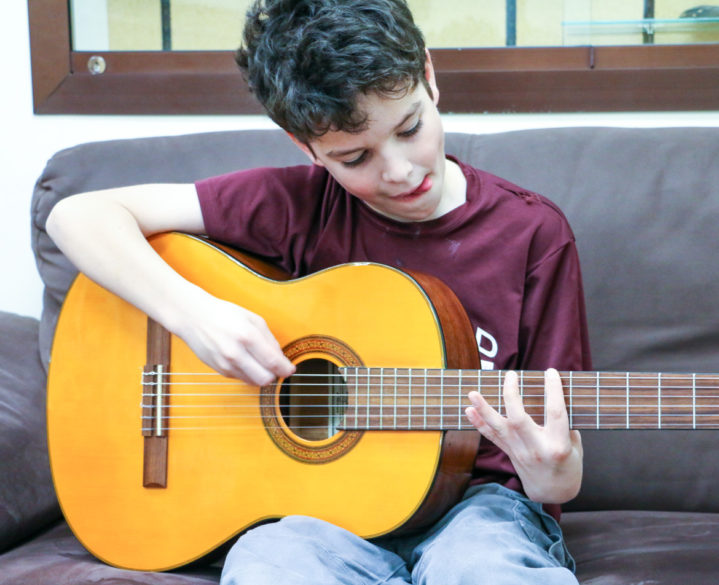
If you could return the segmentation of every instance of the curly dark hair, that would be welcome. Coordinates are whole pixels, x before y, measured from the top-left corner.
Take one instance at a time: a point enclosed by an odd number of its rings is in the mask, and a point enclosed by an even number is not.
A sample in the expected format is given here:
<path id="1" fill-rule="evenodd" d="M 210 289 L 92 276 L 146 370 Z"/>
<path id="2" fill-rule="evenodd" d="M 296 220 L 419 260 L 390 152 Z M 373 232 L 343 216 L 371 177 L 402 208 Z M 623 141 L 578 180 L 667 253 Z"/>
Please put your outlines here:
<path id="1" fill-rule="evenodd" d="M 364 128 L 367 115 L 357 109 L 357 98 L 373 92 L 388 96 L 402 96 L 422 82 L 429 89 L 425 79 L 425 43 L 421 32 L 415 23 L 405 0 L 256 0 L 247 13 L 242 45 L 236 53 L 236 59 L 250 87 L 270 116 L 278 125 L 305 143 L 332 130 L 359 132 Z"/>

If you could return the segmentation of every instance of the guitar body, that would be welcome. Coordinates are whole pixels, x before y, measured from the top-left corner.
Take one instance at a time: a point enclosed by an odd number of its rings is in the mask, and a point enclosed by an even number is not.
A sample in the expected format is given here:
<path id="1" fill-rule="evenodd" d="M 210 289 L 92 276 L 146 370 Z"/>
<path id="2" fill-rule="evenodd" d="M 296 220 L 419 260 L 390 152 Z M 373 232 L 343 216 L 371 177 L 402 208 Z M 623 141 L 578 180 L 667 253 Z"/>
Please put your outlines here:
<path id="1" fill-rule="evenodd" d="M 323 437 L 306 433 L 289 418 L 293 396 L 282 384 L 261 389 L 215 375 L 174 335 L 170 340 L 170 372 L 189 373 L 187 386 L 170 384 L 168 391 L 170 426 L 167 432 L 166 486 L 146 488 L 143 481 L 145 450 L 142 371 L 146 361 L 148 323 L 146 315 L 80 275 L 69 292 L 57 326 L 48 385 L 48 437 L 51 466 L 57 494 L 66 519 L 84 546 L 97 557 L 115 566 L 143 570 L 166 570 L 199 559 L 255 524 L 294 513 L 323 519 L 370 538 L 431 521 L 460 495 L 468 478 L 478 441 L 477 433 L 432 431 L 330 430 Z M 387 367 L 477 367 L 471 326 L 450 297 L 434 304 L 417 279 L 397 270 L 374 264 L 352 264 L 329 269 L 303 279 L 280 281 L 262 276 L 213 243 L 183 234 L 164 234 L 150 240 L 161 256 L 183 276 L 213 294 L 262 315 L 293 361 L 333 367 L 358 364 Z"/>

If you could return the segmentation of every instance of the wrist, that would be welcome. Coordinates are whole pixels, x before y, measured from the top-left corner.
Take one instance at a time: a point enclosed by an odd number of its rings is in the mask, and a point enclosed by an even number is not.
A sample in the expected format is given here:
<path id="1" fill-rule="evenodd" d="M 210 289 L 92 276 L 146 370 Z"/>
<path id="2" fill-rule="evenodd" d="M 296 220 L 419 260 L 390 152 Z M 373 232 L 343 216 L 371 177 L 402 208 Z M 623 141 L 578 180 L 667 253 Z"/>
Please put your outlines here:
<path id="1" fill-rule="evenodd" d="M 155 309 L 153 318 L 163 325 L 170 332 L 184 339 L 187 330 L 198 314 L 202 314 L 201 308 L 209 294 L 204 290 L 188 281 L 182 279 L 181 283 L 173 285 L 167 289 L 166 294 L 162 296 L 162 302 L 158 303 Z"/>

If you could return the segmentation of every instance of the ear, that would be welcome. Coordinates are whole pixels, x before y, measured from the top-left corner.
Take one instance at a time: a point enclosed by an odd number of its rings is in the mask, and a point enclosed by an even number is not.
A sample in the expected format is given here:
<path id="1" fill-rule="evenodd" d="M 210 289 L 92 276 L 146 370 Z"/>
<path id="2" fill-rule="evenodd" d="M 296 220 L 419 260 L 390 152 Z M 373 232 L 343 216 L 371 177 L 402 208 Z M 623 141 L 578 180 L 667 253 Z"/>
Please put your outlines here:
<path id="1" fill-rule="evenodd" d="M 437 105 L 439 100 L 439 90 L 437 84 L 434 70 L 429 49 L 425 49 L 426 58 L 425 63 L 425 78 L 432 92 L 432 96 L 434 104 Z"/>
<path id="2" fill-rule="evenodd" d="M 293 142 L 301 151 L 305 153 L 313 164 L 320 166 L 324 166 L 322 162 L 317 158 L 311 146 L 303 142 L 298 139 L 291 133 L 287 132 L 287 134 Z"/>

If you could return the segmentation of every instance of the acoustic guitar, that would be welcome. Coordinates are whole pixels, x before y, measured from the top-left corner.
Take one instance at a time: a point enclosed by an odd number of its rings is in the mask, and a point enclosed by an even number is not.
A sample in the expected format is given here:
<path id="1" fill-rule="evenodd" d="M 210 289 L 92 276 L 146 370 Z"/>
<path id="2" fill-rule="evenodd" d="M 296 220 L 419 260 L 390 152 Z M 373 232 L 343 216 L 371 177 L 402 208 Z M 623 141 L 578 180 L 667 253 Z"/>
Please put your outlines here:
<path id="1" fill-rule="evenodd" d="M 473 331 L 455 295 L 437 279 L 372 263 L 346 264 L 290 281 L 276 269 L 203 238 L 171 232 L 150 238 L 154 249 L 181 275 L 213 294 L 262 315 L 298 370 L 295 375 L 262 388 L 221 376 L 204 365 L 184 343 L 119 298 L 79 274 L 68 294 L 57 325 L 48 382 L 48 436 L 51 468 L 60 505 L 72 530 L 89 551 L 110 565 L 139 570 L 169 570 L 200 559 L 254 525 L 291 514 L 316 516 L 368 538 L 413 529 L 435 520 L 460 497 L 468 481 L 480 438 L 464 415 L 469 390 L 478 390 L 501 412 L 502 371 L 480 371 Z M 716 375 L 591 372 L 561 372 L 572 428 L 717 428 Z M 520 372 L 520 388 L 527 411 L 541 424 L 543 417 L 543 372 Z"/>

